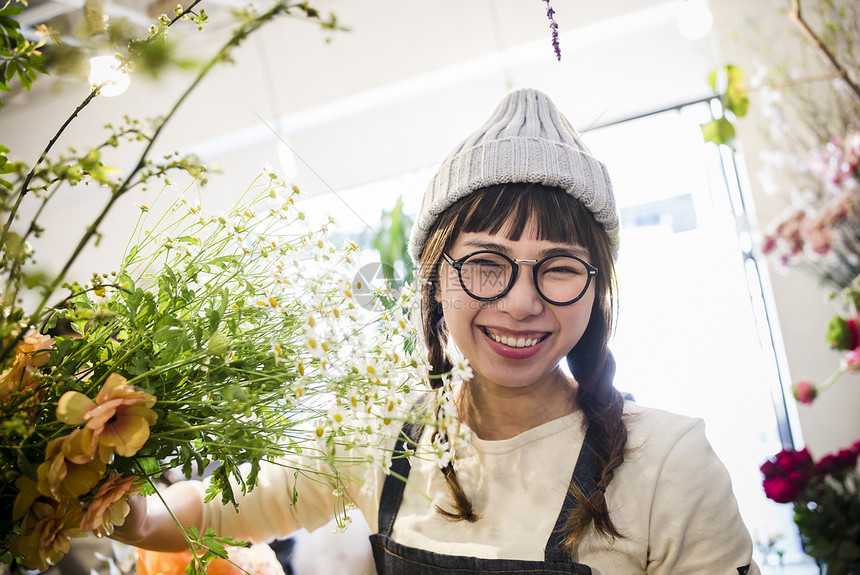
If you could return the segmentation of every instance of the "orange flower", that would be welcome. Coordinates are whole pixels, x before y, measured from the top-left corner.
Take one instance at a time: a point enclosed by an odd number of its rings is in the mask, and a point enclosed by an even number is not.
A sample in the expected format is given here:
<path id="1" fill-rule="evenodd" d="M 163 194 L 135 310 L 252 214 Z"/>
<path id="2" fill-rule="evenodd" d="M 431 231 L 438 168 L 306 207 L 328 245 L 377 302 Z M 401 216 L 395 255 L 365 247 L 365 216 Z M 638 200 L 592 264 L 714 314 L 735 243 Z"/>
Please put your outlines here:
<path id="1" fill-rule="evenodd" d="M 142 391 L 138 391 L 126 383 L 125 378 L 117 374 L 111 374 L 93 401 L 83 394 L 75 391 L 66 392 L 60 399 L 57 410 L 57 418 L 67 424 L 76 425 L 85 424 L 85 429 L 92 433 L 93 440 L 102 448 L 107 447 L 111 448 L 120 456 L 132 456 L 144 445 L 150 434 L 150 427 L 157 419 L 157 414 L 150 409 L 156 402 L 155 397 Z"/>
<path id="2" fill-rule="evenodd" d="M 230 558 L 236 565 L 222 559 L 214 559 L 207 568 L 207 575 L 243 575 L 247 573 L 254 575 L 284 575 L 284 570 L 271 548 L 264 544 L 255 544 L 248 548 L 226 546 Z M 157 552 L 138 549 L 138 560 L 136 564 L 137 575 L 184 575 L 186 567 L 190 564 L 192 555 L 190 551 L 175 552 Z"/>
<path id="3" fill-rule="evenodd" d="M 83 510 L 78 502 L 72 499 L 60 502 L 35 502 L 21 525 L 21 535 L 11 542 L 10 548 L 14 555 L 25 559 L 26 568 L 44 571 L 51 565 L 56 564 L 63 555 L 69 551 L 71 538 L 80 537 L 86 534 L 79 527 Z"/>
<path id="4" fill-rule="evenodd" d="M 46 364 L 50 358 L 50 350 L 54 342 L 52 337 L 36 333 L 31 333 L 26 336 L 16 345 L 15 358 L 12 365 L 0 375 L 0 401 L 7 401 L 13 393 L 36 390 L 39 381 L 32 376 L 38 369 Z M 32 403 L 38 402 L 38 398 L 30 401 Z"/>
<path id="5" fill-rule="evenodd" d="M 22 341 L 18 345 L 18 352 L 30 356 L 30 364 L 34 367 L 42 367 L 50 360 L 50 349 L 53 347 L 54 341 L 52 337 L 38 333 L 31 333 L 24 337 Z"/>
<path id="6" fill-rule="evenodd" d="M 190 550 L 178 552 L 158 552 L 138 549 L 138 559 L 136 563 L 136 570 L 138 575 L 184 575 L 186 569 L 190 564 L 192 556 Z M 207 568 L 207 575 L 243 575 L 241 571 L 228 562 L 221 559 L 214 559 Z"/>
<path id="7" fill-rule="evenodd" d="M 81 525 L 81 529 L 94 531 L 100 536 L 107 536 L 114 532 L 114 525 L 122 525 L 129 510 L 127 499 L 139 492 L 140 486 L 133 485 L 137 478 L 133 476 L 123 478 L 120 474 L 113 474 L 98 490 L 84 515 Z"/>
<path id="8" fill-rule="evenodd" d="M 100 459 L 92 459 L 80 463 L 76 463 L 67 459 L 64 453 L 64 443 L 68 442 L 72 435 L 51 440 L 46 449 L 46 460 L 37 468 L 38 478 L 38 489 L 43 495 L 57 499 L 75 499 L 89 492 L 99 482 L 105 471 L 105 463 Z"/>

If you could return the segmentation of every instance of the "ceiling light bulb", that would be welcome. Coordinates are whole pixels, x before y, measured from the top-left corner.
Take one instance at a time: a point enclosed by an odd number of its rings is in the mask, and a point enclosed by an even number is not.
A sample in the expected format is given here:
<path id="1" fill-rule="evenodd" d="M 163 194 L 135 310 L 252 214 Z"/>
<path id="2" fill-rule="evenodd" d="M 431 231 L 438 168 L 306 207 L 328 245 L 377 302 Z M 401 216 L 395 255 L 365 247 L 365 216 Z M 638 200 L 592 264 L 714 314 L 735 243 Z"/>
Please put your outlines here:
<path id="1" fill-rule="evenodd" d="M 698 40 L 704 38 L 711 31 L 713 24 L 713 16 L 707 5 L 706 0 L 682 0 L 678 15 L 678 27 L 682 35 L 686 38 L 692 40 Z"/>
<path id="2" fill-rule="evenodd" d="M 99 94 L 103 96 L 112 97 L 117 96 L 125 92 L 129 86 L 130 82 L 130 75 L 125 71 L 120 69 L 121 63 L 115 55 L 106 55 L 102 56 L 97 56 L 90 59 L 90 68 L 89 81 L 91 85 L 97 86 L 101 86 Z"/>

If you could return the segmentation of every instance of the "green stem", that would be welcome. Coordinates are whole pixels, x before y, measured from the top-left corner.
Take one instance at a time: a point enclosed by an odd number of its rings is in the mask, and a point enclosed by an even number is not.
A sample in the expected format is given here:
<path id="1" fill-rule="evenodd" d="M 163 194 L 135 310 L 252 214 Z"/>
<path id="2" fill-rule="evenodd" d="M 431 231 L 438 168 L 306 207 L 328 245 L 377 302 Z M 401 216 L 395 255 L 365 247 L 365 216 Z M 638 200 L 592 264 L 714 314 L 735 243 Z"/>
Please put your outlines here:
<path id="1" fill-rule="evenodd" d="M 141 341 L 130 349 L 118 360 L 111 362 L 112 364 L 106 372 L 91 386 L 95 388 L 100 388 L 111 374 L 113 374 L 116 370 L 117 366 L 124 365 L 127 359 L 129 358 L 146 344 L 146 341 Z"/>
<path id="2" fill-rule="evenodd" d="M 160 374 L 181 366 L 196 362 L 201 358 L 206 356 L 206 352 L 200 352 L 182 360 L 161 366 L 158 368 L 139 375 L 131 379 L 127 380 L 127 384 L 132 385 L 138 381 L 148 377 Z"/>
<path id="3" fill-rule="evenodd" d="M 19 194 L 0 235 L 0 246 L 5 246 L 8 233 L 21 205 L 23 198 L 28 192 L 30 183 L 35 175 L 37 167 L 43 162 L 54 145 L 69 125 L 78 115 L 98 94 L 103 84 L 94 87 L 90 93 L 66 120 L 50 141 L 23 181 Z M 48 300 L 56 288 L 63 280 L 67 272 L 95 231 L 97 227 L 115 200 L 115 194 L 103 211 L 97 222 L 90 226 L 75 251 L 54 281 L 46 291 L 43 299 L 30 317 L 38 319 Z M 27 329 L 21 329 L 15 337 L 11 338 L 0 350 L 0 360 L 4 360 L 26 334 Z M 169 22 L 168 27 L 175 23 L 203 0 L 195 0 L 189 7 L 178 14 Z M 135 173 L 141 168 L 146 155 L 151 147 L 154 139 L 153 137 L 134 171 L 125 182 L 126 185 Z M 156 136 L 166 122 L 167 117 L 159 127 Z M 171 112 L 171 116 L 176 110 L 177 106 Z"/>
<path id="4" fill-rule="evenodd" d="M 841 368 L 836 371 L 830 375 L 828 379 L 820 385 L 815 388 L 818 394 L 826 390 L 834 384 L 840 377 L 846 373 L 846 370 Z"/>

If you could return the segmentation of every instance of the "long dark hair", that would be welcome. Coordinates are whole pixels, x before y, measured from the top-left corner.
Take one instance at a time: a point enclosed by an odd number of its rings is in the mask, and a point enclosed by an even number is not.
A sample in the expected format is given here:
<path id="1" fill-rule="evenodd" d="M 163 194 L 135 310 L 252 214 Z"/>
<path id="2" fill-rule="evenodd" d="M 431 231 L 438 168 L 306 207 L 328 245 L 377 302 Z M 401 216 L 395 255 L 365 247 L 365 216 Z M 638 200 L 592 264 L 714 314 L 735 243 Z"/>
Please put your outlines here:
<path id="1" fill-rule="evenodd" d="M 595 298 L 589 323 L 581 339 L 567 355 L 568 365 L 578 385 L 576 400 L 595 439 L 596 488 L 588 497 L 574 485 L 571 492 L 579 504 L 565 524 L 565 543 L 571 555 L 588 528 L 593 525 L 599 534 L 612 538 L 623 537 L 610 518 L 605 498 L 605 489 L 611 481 L 616 468 L 622 463 L 627 439 L 627 429 L 622 417 L 623 398 L 613 385 L 614 361 L 606 345 L 613 330 L 617 292 L 613 256 L 605 230 L 579 201 L 560 189 L 532 183 L 511 183 L 491 186 L 475 192 L 450 207 L 440 215 L 430 232 L 422 252 L 420 266 L 423 279 L 421 298 L 421 329 L 428 350 L 431 376 L 444 374 L 453 368 L 446 352 L 448 334 L 442 318 L 442 310 L 435 298 L 443 252 L 451 249 L 460 233 L 479 232 L 494 234 L 504 230 L 510 240 L 517 241 L 528 223 L 534 225 L 538 239 L 579 245 L 586 248 L 599 272 L 596 277 Z M 453 512 L 437 506 L 440 513 L 452 520 L 478 521 L 479 516 L 458 480 L 450 463 L 443 471 L 453 500 Z M 438 377 L 430 380 L 438 385 Z"/>

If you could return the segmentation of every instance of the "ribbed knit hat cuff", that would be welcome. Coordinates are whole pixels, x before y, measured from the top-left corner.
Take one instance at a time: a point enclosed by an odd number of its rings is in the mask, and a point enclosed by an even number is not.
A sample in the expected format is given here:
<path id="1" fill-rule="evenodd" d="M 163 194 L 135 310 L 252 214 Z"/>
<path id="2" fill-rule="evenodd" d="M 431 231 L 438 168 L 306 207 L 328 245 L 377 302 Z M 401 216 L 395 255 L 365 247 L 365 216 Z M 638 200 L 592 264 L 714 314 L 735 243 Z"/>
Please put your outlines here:
<path id="1" fill-rule="evenodd" d="M 482 144 L 448 158 L 440 167 L 429 186 L 410 238 L 409 253 L 417 265 L 432 225 L 443 211 L 461 199 L 480 189 L 498 184 L 518 182 L 527 183 L 539 183 L 547 186 L 561 188 L 580 200 L 607 232 L 613 254 L 617 255 L 619 247 L 619 220 L 607 168 L 592 156 L 566 144 L 538 138 L 511 137 Z"/>

